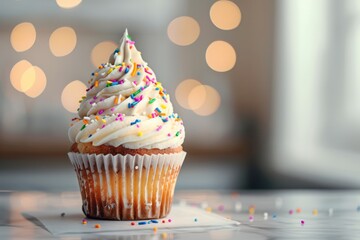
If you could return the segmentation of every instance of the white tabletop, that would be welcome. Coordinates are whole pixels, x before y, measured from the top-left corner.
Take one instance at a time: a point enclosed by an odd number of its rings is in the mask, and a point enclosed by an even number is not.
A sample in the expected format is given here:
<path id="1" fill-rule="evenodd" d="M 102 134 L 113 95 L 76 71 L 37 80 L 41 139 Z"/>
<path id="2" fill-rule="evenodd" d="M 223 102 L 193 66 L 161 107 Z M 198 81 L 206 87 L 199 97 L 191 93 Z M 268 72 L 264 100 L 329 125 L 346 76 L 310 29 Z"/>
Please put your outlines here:
<path id="1" fill-rule="evenodd" d="M 20 192 L 0 191 L 0 239 L 63 239 L 67 240 L 106 239 L 360 239 L 360 192 L 356 191 L 254 191 L 247 192 L 237 191 L 217 191 L 195 190 L 192 191 L 177 191 L 175 198 L 176 203 L 194 206 L 205 209 L 240 222 L 240 226 L 229 229 L 217 229 L 198 231 L 170 232 L 166 234 L 135 231 L 129 235 L 123 236 L 115 233 L 54 236 L 38 224 L 26 219 L 22 213 L 28 211 L 35 211 L 47 207 L 53 207 L 79 205 L 80 195 L 76 192 L 49 193 L 39 192 Z"/>

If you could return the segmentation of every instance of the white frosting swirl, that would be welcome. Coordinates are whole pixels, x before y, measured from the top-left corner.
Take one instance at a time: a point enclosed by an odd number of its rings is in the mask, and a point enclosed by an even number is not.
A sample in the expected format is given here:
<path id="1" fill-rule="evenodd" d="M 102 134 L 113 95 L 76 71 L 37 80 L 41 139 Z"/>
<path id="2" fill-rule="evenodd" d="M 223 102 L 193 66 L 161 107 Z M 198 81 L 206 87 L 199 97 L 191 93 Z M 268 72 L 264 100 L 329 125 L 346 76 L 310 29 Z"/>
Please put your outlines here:
<path id="1" fill-rule="evenodd" d="M 127 148 L 133 149 L 144 148 L 150 149 L 155 148 L 161 149 L 170 148 L 181 146 L 184 140 L 185 134 L 182 120 L 173 112 L 173 108 L 169 96 L 157 80 L 154 72 L 148 67 L 146 62 L 142 59 L 141 54 L 136 48 L 133 41 L 130 38 L 126 30 L 120 42 L 119 48 L 110 56 L 109 63 L 103 64 L 91 75 L 93 76 L 89 81 L 90 86 L 86 95 L 81 102 L 78 112 L 80 118 L 75 118 L 69 130 L 69 138 L 72 143 L 85 143 L 92 142 L 93 146 L 106 145 L 117 147 L 121 145 Z"/>

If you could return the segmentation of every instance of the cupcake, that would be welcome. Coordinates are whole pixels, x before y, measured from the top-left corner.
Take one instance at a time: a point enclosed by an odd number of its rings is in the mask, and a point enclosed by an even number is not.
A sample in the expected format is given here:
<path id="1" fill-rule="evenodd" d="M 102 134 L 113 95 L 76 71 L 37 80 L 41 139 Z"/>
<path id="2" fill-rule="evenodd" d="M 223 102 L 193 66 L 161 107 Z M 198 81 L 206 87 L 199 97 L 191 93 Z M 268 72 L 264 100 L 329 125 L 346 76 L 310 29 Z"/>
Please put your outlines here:
<path id="1" fill-rule="evenodd" d="M 91 218 L 115 220 L 137 220 L 162 218 L 168 215 L 171 208 L 176 181 L 186 154 L 182 147 L 185 135 L 182 119 L 175 113 L 168 94 L 156 77 L 154 72 L 143 59 L 126 30 L 120 41 L 119 47 L 111 55 L 108 63 L 102 64 L 92 74 L 86 94 L 82 99 L 78 111 L 78 117 L 73 119 L 68 133 L 72 146 L 68 155 L 76 171 L 82 198 L 83 211 L 86 216 Z"/>

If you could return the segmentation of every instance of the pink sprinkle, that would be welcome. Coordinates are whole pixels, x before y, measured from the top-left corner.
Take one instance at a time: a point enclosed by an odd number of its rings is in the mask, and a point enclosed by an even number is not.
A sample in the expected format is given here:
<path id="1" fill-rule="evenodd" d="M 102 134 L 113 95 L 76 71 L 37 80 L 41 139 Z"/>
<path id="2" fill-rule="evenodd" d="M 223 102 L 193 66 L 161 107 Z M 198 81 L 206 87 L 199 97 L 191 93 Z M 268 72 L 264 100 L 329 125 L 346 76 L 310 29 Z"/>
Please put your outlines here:
<path id="1" fill-rule="evenodd" d="M 123 78 L 122 80 L 119 81 L 119 84 L 123 84 L 124 82 Z"/>
<path id="2" fill-rule="evenodd" d="M 94 102 L 95 101 L 93 101 L 88 102 L 90 103 L 91 106 Z"/>
<path id="3" fill-rule="evenodd" d="M 169 133 L 166 135 L 169 137 L 172 135 Z"/>
<path id="4" fill-rule="evenodd" d="M 115 117 L 115 121 L 119 121 L 121 119 L 117 117 L 116 119 Z"/>
<path id="5" fill-rule="evenodd" d="M 219 211 L 224 211 L 225 208 L 224 205 L 219 205 L 218 208 Z"/>
<path id="6" fill-rule="evenodd" d="M 102 125 L 101 129 L 102 129 L 107 125 Z"/>
<path id="7" fill-rule="evenodd" d="M 102 109 L 97 113 L 100 115 L 105 112 L 104 111 L 103 109 Z"/>
<path id="8" fill-rule="evenodd" d="M 104 99 L 102 98 L 100 99 L 101 103 Z"/>
<path id="9" fill-rule="evenodd" d="M 156 127 L 156 131 L 160 131 L 162 128 L 161 124 L 157 129 Z"/>
<path id="10" fill-rule="evenodd" d="M 97 96 L 94 96 L 93 99 L 96 100 L 97 98 Z"/>
<path id="11" fill-rule="evenodd" d="M 254 221 L 254 217 L 253 216 L 249 216 L 249 221 L 252 222 Z"/>
<path id="12" fill-rule="evenodd" d="M 301 220 L 301 225 L 304 225 L 305 223 L 305 221 L 303 220 Z"/>
<path id="13" fill-rule="evenodd" d="M 137 82 L 135 81 L 132 82 L 136 85 L 137 85 Z"/>
<path id="14" fill-rule="evenodd" d="M 145 68 L 145 72 L 151 75 L 153 74 L 149 71 L 148 72 Z"/>
<path id="15" fill-rule="evenodd" d="M 135 127 L 140 128 L 140 125 L 138 124 L 135 125 L 137 126 Z"/>
<path id="16" fill-rule="evenodd" d="M 172 222 L 172 219 L 168 219 L 168 222 Z"/>
<path id="17" fill-rule="evenodd" d="M 293 210 L 289 210 L 289 214 L 291 215 L 295 212 Z"/>
<path id="18" fill-rule="evenodd" d="M 119 69 L 119 72 L 121 72 L 123 68 L 122 65 Z"/>

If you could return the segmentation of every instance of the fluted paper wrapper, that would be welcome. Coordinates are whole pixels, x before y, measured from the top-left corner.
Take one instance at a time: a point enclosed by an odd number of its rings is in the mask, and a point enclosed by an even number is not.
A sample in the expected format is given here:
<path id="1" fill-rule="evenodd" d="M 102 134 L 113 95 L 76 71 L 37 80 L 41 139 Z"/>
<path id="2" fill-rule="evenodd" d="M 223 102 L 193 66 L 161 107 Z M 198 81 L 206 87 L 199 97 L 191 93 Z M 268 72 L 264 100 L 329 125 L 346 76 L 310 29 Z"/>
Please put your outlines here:
<path id="1" fill-rule="evenodd" d="M 83 211 L 87 217 L 93 218 L 115 220 L 135 220 L 161 218 L 165 217 L 170 211 L 177 178 L 186 154 L 185 152 L 169 154 L 145 155 L 121 155 L 85 154 L 69 152 L 68 155 L 75 169 L 80 187 L 83 204 Z"/>

